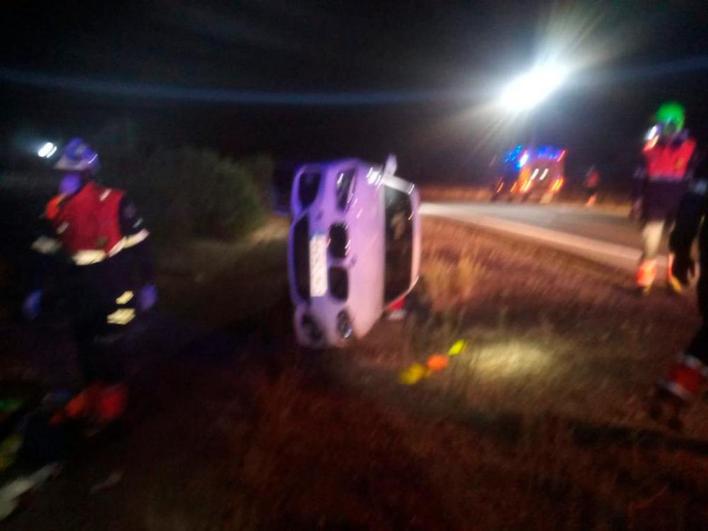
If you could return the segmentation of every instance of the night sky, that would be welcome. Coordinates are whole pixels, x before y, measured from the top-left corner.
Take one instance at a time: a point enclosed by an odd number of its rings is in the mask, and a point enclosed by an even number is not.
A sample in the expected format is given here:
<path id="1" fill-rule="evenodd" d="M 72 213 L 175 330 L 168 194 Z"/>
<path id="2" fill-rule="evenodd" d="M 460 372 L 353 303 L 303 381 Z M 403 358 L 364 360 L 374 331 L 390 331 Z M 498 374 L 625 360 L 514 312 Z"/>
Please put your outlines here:
<path id="1" fill-rule="evenodd" d="M 381 161 L 390 150 L 398 154 L 401 175 L 416 180 L 471 179 L 479 175 L 493 152 L 534 132 L 539 141 L 567 146 L 571 172 L 582 172 L 589 163 L 597 163 L 611 179 L 623 179 L 636 155 L 636 148 L 655 108 L 665 99 L 679 99 L 688 109 L 688 125 L 701 142 L 708 142 L 708 104 L 704 103 L 708 78 L 708 10 L 703 2 L 600 2 L 371 2 L 262 0 L 205 2 L 155 0 L 142 2 L 39 2 L 12 0 L 3 3 L 0 120 L 4 154 L 21 150 L 37 138 L 65 138 L 77 133 L 90 138 L 118 123 L 130 122 L 155 145 L 193 144 L 211 146 L 234 156 L 264 150 L 284 161 L 354 155 Z M 578 67 L 568 84 L 530 117 L 513 117 L 490 104 L 505 81 L 541 56 L 556 55 Z"/>

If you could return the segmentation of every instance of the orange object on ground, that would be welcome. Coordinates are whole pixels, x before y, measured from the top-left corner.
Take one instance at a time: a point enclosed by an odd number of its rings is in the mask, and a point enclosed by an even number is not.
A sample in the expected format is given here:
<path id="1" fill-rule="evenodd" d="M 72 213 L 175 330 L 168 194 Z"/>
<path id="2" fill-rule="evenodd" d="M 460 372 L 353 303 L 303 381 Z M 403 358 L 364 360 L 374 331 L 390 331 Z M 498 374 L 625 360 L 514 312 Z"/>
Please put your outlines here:
<path id="1" fill-rule="evenodd" d="M 439 372 L 443 370 L 448 367 L 449 361 L 448 355 L 440 354 L 433 354 L 427 359 L 426 364 L 427 368 L 432 372 Z"/>
<path id="2" fill-rule="evenodd" d="M 430 371 L 420 363 L 415 363 L 400 373 L 399 378 L 399 383 L 406 385 L 415 385 L 420 381 L 428 376 Z"/>

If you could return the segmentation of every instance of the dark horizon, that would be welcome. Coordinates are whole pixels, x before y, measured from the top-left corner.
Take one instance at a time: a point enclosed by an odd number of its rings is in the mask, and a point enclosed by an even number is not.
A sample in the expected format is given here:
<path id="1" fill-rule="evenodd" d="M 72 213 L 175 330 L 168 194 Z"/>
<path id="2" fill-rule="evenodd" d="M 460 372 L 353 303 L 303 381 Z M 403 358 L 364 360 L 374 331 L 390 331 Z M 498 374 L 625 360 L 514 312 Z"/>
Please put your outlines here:
<path id="1" fill-rule="evenodd" d="M 116 11 L 105 6 L 94 10 L 26 3 L 8 8 L 0 73 L 4 119 L 2 127 L 6 153 L 27 147 L 28 138 L 94 136 L 106 128 L 130 121 L 154 145 L 192 144 L 212 147 L 233 156 L 266 151 L 281 160 L 325 159 L 352 155 L 380 161 L 390 152 L 398 153 L 401 172 L 416 181 L 473 178 L 494 153 L 529 136 L 532 128 L 540 142 L 561 145 L 569 149 L 569 173 L 578 173 L 595 162 L 613 179 L 624 178 L 633 162 L 638 144 L 658 103 L 673 98 L 687 105 L 687 127 L 701 140 L 708 137 L 708 107 L 703 103 L 702 88 L 708 80 L 707 38 L 701 30 L 708 18 L 700 3 L 671 2 L 660 9 L 643 2 L 593 4 L 548 8 L 540 1 L 533 10 L 487 2 L 417 7 L 344 2 L 287 4 L 280 2 L 152 2 L 143 7 L 129 4 Z M 566 43 L 565 55 L 588 61 L 565 88 L 535 112 L 532 119 L 514 121 L 496 111 L 479 111 L 492 100 L 500 83 L 530 63 L 553 40 Z M 326 94 L 330 104 L 313 105 L 312 93 Z M 266 103 L 237 101 L 244 91 Z M 291 100 L 267 103 L 274 96 Z M 59 88 L 56 80 L 72 82 Z"/>

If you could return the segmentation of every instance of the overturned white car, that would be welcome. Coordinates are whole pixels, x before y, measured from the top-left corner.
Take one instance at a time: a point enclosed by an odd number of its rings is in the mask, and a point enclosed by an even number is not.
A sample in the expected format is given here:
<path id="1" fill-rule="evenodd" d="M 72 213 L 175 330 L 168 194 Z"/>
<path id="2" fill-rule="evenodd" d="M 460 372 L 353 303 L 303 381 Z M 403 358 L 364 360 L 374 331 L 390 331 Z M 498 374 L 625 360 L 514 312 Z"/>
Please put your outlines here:
<path id="1" fill-rule="evenodd" d="M 298 342 L 304 346 L 320 348 L 346 345 L 351 338 L 364 336 L 381 316 L 387 306 L 405 296 L 418 280 L 420 257 L 419 195 L 413 184 L 395 176 L 395 158 L 390 157 L 385 166 L 378 166 L 356 159 L 302 165 L 295 173 L 291 200 L 292 222 L 289 235 L 288 264 L 291 297 L 294 305 L 294 324 Z"/>

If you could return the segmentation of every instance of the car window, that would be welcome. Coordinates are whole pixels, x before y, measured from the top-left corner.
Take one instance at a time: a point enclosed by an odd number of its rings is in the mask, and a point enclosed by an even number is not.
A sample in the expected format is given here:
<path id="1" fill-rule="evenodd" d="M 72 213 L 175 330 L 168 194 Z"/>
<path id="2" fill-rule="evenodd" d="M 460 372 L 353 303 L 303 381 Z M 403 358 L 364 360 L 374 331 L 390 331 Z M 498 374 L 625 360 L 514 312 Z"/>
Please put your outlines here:
<path id="1" fill-rule="evenodd" d="M 319 191 L 321 179 L 321 174 L 317 172 L 305 172 L 300 177 L 298 191 L 298 198 L 302 209 L 308 208 L 313 203 L 317 196 Z"/>
<path id="2" fill-rule="evenodd" d="M 385 195 L 386 248 L 385 257 L 385 288 L 384 298 L 386 303 L 390 303 L 399 297 L 409 289 L 412 278 L 413 238 L 413 226 L 412 205 L 409 195 L 393 188 L 385 186 Z"/>

